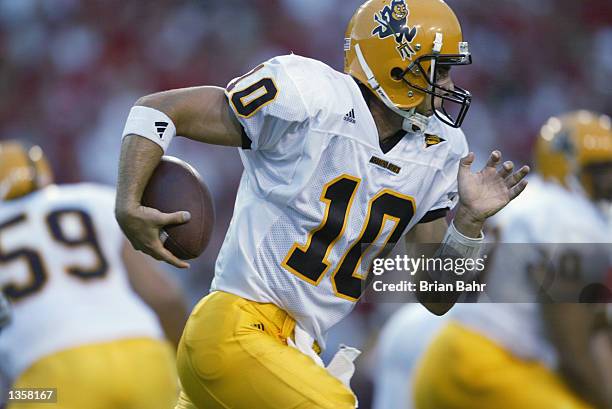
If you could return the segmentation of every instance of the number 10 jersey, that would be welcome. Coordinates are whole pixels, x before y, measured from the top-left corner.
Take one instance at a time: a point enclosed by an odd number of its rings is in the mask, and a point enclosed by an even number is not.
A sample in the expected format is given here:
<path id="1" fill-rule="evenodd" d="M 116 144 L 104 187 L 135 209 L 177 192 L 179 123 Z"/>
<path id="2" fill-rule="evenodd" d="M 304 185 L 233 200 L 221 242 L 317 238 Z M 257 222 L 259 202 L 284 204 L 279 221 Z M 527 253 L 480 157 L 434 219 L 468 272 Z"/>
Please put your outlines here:
<path id="1" fill-rule="evenodd" d="M 244 130 L 244 146 L 240 153 L 245 170 L 241 180 L 232 220 L 217 261 L 212 290 L 226 291 L 254 301 L 274 303 L 292 315 L 301 327 L 315 337 L 323 348 L 325 332 L 351 311 L 367 281 L 367 268 L 382 246 L 395 243 L 430 211 L 453 207 L 456 198 L 458 162 L 467 152 L 467 144 L 461 131 L 447 126 L 433 117 L 425 132 L 409 132 L 388 152 L 381 149 L 376 125 L 357 83 L 351 78 L 315 60 L 289 55 L 269 60 L 244 76 L 231 81 L 226 92 L 230 106 Z"/>

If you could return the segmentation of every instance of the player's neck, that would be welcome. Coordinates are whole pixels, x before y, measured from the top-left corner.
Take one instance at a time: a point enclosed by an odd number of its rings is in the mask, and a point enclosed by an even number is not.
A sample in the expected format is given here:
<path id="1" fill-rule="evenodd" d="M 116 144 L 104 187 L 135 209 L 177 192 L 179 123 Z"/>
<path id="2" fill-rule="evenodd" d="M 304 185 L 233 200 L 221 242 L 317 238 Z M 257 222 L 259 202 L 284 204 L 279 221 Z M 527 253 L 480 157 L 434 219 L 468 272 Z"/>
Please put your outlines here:
<path id="1" fill-rule="evenodd" d="M 389 109 L 380 101 L 376 98 L 371 98 L 370 100 L 369 107 L 377 128 L 380 142 L 382 142 L 394 135 L 402 129 L 403 118 Z"/>

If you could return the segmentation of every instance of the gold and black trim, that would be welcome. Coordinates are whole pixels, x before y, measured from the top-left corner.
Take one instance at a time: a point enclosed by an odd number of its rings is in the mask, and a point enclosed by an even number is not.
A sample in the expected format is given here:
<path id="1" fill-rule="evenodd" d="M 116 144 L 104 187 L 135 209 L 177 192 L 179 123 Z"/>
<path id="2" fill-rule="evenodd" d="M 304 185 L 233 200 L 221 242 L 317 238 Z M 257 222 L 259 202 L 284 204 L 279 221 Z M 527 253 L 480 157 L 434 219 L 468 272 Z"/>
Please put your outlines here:
<path id="1" fill-rule="evenodd" d="M 364 276 L 358 272 L 364 256 L 377 241 L 382 234 L 388 220 L 394 223 L 392 230 L 382 244 L 376 245 L 379 249 L 373 258 L 379 257 L 384 253 L 390 250 L 394 244 L 398 241 L 412 219 L 416 210 L 416 203 L 414 197 L 395 192 L 389 189 L 383 189 L 369 200 L 367 213 L 365 219 L 366 221 L 358 238 L 344 254 L 331 278 L 334 291 L 338 297 L 351 301 L 356 302 L 367 285 L 369 266 L 361 269 L 366 272 Z"/>
<path id="2" fill-rule="evenodd" d="M 358 237 L 343 255 L 331 277 L 332 287 L 337 296 L 353 302 L 357 301 L 367 284 L 367 275 L 359 274 L 358 270 L 364 256 L 382 235 L 387 221 L 395 224 L 374 257 L 378 257 L 398 241 L 412 219 L 416 211 L 416 203 L 414 198 L 388 189 L 383 189 L 370 199 L 364 225 Z M 348 216 L 361 180 L 353 176 L 343 174 L 324 185 L 320 200 L 326 203 L 325 215 L 319 226 L 310 232 L 304 245 L 294 244 L 281 264 L 281 266 L 301 279 L 315 286 L 319 285 L 331 266 L 328 256 L 334 245 L 343 236 L 348 220 Z"/>
<path id="3" fill-rule="evenodd" d="M 278 97 L 278 89 L 273 79 L 268 77 L 265 77 L 238 92 L 233 93 L 230 100 L 237 114 L 244 118 L 249 118 L 252 116 L 262 108 L 271 103 Z"/>
<path id="4" fill-rule="evenodd" d="M 326 204 L 325 214 L 321 223 L 308 234 L 308 239 L 304 245 L 294 244 L 281 264 L 281 266 L 293 274 L 315 286 L 319 284 L 331 265 L 327 258 L 332 248 L 345 231 L 348 220 L 348 214 L 354 200 L 361 179 L 347 174 L 343 174 L 324 185 L 320 200 Z"/>

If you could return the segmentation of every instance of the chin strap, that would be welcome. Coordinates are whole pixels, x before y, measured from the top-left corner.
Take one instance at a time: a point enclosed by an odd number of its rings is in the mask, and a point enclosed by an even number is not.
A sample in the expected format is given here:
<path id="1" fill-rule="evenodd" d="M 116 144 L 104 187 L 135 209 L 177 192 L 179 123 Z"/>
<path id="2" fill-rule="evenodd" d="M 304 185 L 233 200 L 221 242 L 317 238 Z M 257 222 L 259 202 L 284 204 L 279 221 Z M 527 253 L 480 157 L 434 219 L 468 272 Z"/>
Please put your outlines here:
<path id="1" fill-rule="evenodd" d="M 404 119 L 402 129 L 407 132 L 425 131 L 431 118 L 413 111 L 412 116 Z"/>
<path id="2" fill-rule="evenodd" d="M 429 117 L 423 115 L 416 112 L 416 107 L 409 110 L 402 110 L 395 106 L 385 91 L 375 78 L 374 74 L 367 63 L 361 51 L 359 43 L 355 47 L 356 55 L 361 67 L 365 74 L 369 85 L 378 95 L 387 108 L 404 118 L 402 129 L 408 132 L 412 132 L 420 130 L 424 132 L 429 122 Z"/>

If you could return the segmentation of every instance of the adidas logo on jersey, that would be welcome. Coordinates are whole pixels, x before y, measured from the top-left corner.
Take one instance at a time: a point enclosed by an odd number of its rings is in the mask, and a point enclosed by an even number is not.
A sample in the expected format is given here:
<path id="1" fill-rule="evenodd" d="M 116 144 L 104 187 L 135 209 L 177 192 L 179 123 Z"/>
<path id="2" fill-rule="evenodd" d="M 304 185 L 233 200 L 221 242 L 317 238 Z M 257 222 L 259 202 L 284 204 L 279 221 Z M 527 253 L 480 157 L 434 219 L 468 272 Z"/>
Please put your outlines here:
<path id="1" fill-rule="evenodd" d="M 344 121 L 354 124 L 356 123 L 356 119 L 354 109 L 351 109 L 344 117 Z"/>
<path id="2" fill-rule="evenodd" d="M 161 140 L 162 137 L 163 139 L 163 135 L 165 131 L 168 126 L 168 123 L 166 122 L 155 122 L 155 124 L 156 130 Z"/>

